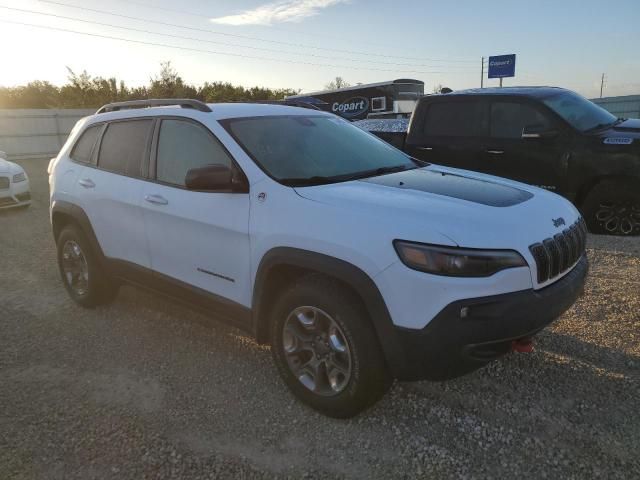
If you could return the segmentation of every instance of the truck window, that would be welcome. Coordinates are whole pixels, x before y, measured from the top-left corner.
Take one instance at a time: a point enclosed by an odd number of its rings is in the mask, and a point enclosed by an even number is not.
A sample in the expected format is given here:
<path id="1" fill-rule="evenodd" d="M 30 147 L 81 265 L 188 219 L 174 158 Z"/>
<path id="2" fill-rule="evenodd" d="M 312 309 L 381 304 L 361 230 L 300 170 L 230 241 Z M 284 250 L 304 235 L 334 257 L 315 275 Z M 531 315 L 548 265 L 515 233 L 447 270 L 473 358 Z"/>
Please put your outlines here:
<path id="1" fill-rule="evenodd" d="M 537 125 L 546 130 L 551 128 L 551 123 L 549 119 L 536 108 L 532 105 L 511 101 L 497 101 L 492 103 L 491 108 L 490 133 L 491 137 L 496 138 L 519 139 L 522 135 L 523 127 L 528 126 Z"/>
<path id="2" fill-rule="evenodd" d="M 427 110 L 427 115 L 424 126 L 424 135 L 430 137 L 438 136 L 443 137 L 474 137 L 486 135 L 486 121 L 483 106 L 480 101 L 457 101 L 455 102 L 436 102 L 430 105 Z"/>

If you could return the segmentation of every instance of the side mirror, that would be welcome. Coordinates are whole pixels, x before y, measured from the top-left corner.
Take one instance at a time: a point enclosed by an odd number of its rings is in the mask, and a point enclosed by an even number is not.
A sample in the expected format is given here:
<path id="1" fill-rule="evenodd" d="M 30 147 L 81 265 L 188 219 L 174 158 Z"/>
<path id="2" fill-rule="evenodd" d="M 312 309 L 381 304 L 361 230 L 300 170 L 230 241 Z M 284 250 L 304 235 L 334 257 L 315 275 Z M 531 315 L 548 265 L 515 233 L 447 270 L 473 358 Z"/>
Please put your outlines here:
<path id="1" fill-rule="evenodd" d="M 191 169 L 187 172 L 185 179 L 185 187 L 190 190 L 211 191 L 233 191 L 233 175 L 232 171 L 228 166 L 217 164 L 213 164 L 202 167 Z"/>
<path id="2" fill-rule="evenodd" d="M 7 154 L 5 153 L 7 152 L 1 151 L 0 152 L 0 159 L 7 160 L 8 158 Z"/>
<path id="3" fill-rule="evenodd" d="M 521 137 L 524 139 L 531 139 L 552 138 L 558 135 L 558 131 L 553 129 L 549 129 L 543 125 L 537 124 L 532 125 L 526 125 L 523 129 Z"/>

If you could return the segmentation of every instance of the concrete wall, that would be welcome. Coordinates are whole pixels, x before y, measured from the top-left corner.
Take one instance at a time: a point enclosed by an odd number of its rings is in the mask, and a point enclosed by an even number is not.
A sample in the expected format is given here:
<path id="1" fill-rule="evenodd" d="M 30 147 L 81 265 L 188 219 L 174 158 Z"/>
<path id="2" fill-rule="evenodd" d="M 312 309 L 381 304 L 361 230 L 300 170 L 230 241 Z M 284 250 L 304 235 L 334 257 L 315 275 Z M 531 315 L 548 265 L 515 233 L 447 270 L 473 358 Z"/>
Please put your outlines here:
<path id="1" fill-rule="evenodd" d="M 629 95 L 627 96 L 608 97 L 592 99 L 593 102 L 601 106 L 616 116 L 624 118 L 640 118 L 640 95 Z"/>
<path id="2" fill-rule="evenodd" d="M 66 140 L 75 123 L 82 117 L 95 113 L 95 109 L 0 109 L 0 150 L 5 151 L 10 159 L 21 159 L 41 157 L 52 157 L 56 155 Z"/>

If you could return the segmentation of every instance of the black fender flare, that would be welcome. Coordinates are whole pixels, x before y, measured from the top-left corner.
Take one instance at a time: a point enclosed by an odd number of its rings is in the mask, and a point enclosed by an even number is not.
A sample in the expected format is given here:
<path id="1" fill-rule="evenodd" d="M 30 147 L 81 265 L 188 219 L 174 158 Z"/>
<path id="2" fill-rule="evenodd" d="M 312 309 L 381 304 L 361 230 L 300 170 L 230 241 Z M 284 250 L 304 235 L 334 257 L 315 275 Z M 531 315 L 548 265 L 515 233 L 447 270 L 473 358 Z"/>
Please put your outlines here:
<path id="1" fill-rule="evenodd" d="M 253 291 L 252 307 L 254 328 L 258 340 L 264 340 L 264 331 L 262 327 L 269 321 L 266 305 L 270 300 L 266 291 L 270 274 L 275 267 L 288 266 L 307 270 L 333 277 L 350 286 L 362 300 L 376 333 L 391 373 L 395 376 L 405 368 L 405 356 L 398 335 L 383 297 L 371 277 L 358 267 L 346 261 L 320 253 L 289 247 L 276 247 L 266 253 L 262 258 L 256 274 Z"/>
<path id="2" fill-rule="evenodd" d="M 57 236 L 59 233 L 59 229 L 56 225 L 55 219 L 58 215 L 62 215 L 66 218 L 70 220 L 79 227 L 84 234 L 101 261 L 104 262 L 105 257 L 102 249 L 98 241 L 89 219 L 87 215 L 83 209 L 77 205 L 69 202 L 56 200 L 52 207 L 51 212 L 52 233 L 54 237 L 54 241 L 57 241 Z"/>

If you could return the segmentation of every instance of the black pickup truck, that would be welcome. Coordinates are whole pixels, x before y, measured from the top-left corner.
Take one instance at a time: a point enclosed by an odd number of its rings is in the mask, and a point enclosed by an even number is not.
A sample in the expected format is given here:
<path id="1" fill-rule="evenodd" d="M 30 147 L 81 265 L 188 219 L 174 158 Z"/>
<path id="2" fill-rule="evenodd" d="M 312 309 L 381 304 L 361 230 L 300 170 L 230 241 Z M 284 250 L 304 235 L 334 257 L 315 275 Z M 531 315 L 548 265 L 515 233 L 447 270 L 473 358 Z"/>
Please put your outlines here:
<path id="1" fill-rule="evenodd" d="M 640 235 L 640 120 L 618 118 L 573 91 L 552 87 L 504 87 L 466 90 L 443 94 L 425 96 L 420 99 L 410 120 L 365 120 L 353 123 L 394 145 L 414 157 L 438 164 L 483 172 L 532 184 L 555 192 L 571 200 L 582 212 L 592 232 L 620 235 Z"/>

